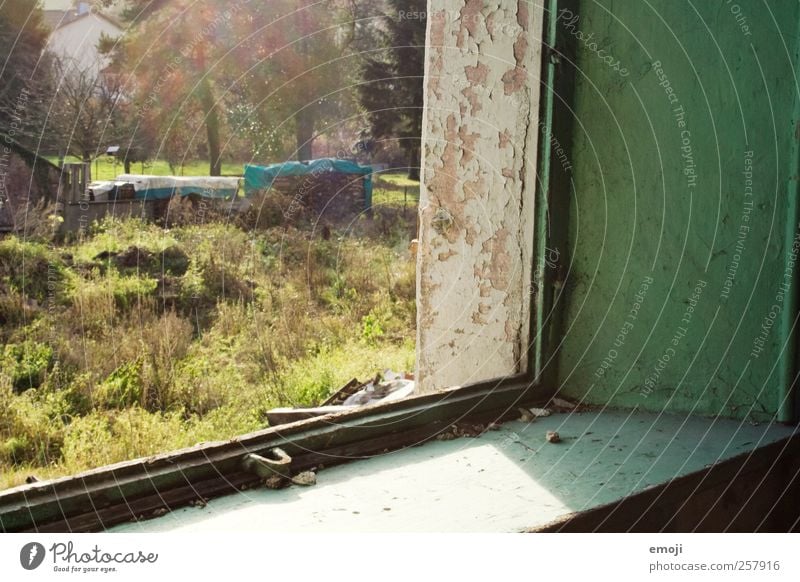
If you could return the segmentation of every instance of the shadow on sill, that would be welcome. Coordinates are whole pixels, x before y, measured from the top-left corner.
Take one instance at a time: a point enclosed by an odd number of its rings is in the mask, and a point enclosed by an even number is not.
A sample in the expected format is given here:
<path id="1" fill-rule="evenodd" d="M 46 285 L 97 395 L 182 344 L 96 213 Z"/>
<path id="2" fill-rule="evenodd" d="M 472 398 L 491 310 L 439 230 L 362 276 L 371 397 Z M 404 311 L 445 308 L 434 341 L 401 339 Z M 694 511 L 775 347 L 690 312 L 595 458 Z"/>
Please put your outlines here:
<path id="1" fill-rule="evenodd" d="M 594 411 L 541 417 L 530 423 L 509 422 L 476 438 L 436 441 L 319 471 L 316 487 L 278 490 L 254 489 L 213 500 L 202 508 L 180 509 L 152 520 L 118 526 L 111 531 L 418 531 L 688 531 L 692 530 L 719 531 L 789 530 L 794 522 L 790 511 L 783 510 L 783 500 L 797 499 L 798 441 L 795 428 L 778 425 L 755 426 L 737 421 L 619 411 Z M 546 431 L 558 431 L 563 441 L 555 445 L 545 440 Z"/>

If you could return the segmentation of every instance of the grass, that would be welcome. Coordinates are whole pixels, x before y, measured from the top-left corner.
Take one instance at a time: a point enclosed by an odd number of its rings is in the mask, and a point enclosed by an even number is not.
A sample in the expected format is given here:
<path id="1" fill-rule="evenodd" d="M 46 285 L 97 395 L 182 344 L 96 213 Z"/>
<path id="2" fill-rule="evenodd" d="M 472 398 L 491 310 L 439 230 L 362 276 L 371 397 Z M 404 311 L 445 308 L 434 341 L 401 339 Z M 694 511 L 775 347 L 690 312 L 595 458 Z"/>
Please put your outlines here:
<path id="1" fill-rule="evenodd" d="M 418 188 L 420 183 L 416 180 L 409 179 L 406 173 L 381 173 L 376 176 L 376 178 L 389 183 L 395 186 L 400 187 L 406 186 Z"/>
<path id="2" fill-rule="evenodd" d="M 0 488 L 18 485 L 29 475 L 49 478 L 210 440 L 225 439 L 266 426 L 266 411 L 275 406 L 315 405 L 353 377 L 366 380 L 387 367 L 401 372 L 414 369 L 415 271 L 407 246 L 409 233 L 391 230 L 392 215 L 377 227 L 364 229 L 359 238 L 335 233 L 327 240 L 314 239 L 306 229 L 277 227 L 250 230 L 222 222 L 178 224 L 168 229 L 136 220 L 108 220 L 93 227 L 83 239 L 57 246 L 13 237 L 0 240 L 0 451 Z"/>
<path id="3" fill-rule="evenodd" d="M 387 174 L 383 173 L 375 176 L 373 188 L 373 206 L 387 206 L 400 207 L 410 209 L 415 209 L 419 202 L 420 192 L 420 185 L 419 181 L 409 180 L 405 174 Z"/>
<path id="4" fill-rule="evenodd" d="M 146 163 L 132 163 L 130 173 L 163 176 L 175 175 L 196 176 L 209 176 L 209 161 L 188 161 L 174 173 L 166 160 L 154 160 Z M 124 164 L 117 162 L 111 156 L 101 156 L 91 163 L 92 180 L 98 181 L 111 180 L 117 176 L 124 173 Z M 241 176 L 243 172 L 243 164 L 237 163 L 223 162 L 221 175 Z M 68 157 L 66 162 L 79 162 L 78 158 Z M 48 157 L 49 161 L 58 164 L 58 157 Z"/>

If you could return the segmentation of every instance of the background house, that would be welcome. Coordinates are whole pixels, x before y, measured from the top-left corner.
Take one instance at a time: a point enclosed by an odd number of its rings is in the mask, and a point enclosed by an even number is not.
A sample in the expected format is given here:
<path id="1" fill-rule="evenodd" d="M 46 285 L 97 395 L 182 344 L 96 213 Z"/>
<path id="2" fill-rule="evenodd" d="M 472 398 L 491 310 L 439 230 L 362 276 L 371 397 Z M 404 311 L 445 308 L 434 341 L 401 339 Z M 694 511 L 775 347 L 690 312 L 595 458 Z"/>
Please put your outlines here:
<path id="1" fill-rule="evenodd" d="M 52 31 L 49 38 L 46 49 L 61 59 L 71 64 L 80 70 L 98 73 L 108 65 L 107 58 L 98 52 L 98 43 L 102 37 L 117 38 L 122 34 L 123 28 L 117 21 L 86 2 L 71 2 L 67 0 L 48 0 L 43 3 L 45 22 Z"/>
<path id="2" fill-rule="evenodd" d="M 12 231 L 25 226 L 18 223 L 21 212 L 24 224 L 24 209 L 30 205 L 34 205 L 43 201 L 48 203 L 55 201 L 61 181 L 61 169 L 45 159 L 16 142 L 10 135 L 0 132 L 0 233 Z"/>

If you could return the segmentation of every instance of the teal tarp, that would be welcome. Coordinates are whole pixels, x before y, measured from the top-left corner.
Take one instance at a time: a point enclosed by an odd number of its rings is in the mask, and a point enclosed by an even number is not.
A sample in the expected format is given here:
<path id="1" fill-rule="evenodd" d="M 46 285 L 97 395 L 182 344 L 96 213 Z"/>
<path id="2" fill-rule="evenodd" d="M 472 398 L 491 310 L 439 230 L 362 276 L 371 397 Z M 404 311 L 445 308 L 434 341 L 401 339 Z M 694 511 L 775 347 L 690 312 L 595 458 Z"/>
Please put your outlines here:
<path id="1" fill-rule="evenodd" d="M 244 167 L 245 195 L 250 196 L 255 190 L 266 190 L 270 188 L 275 178 L 285 176 L 319 175 L 328 172 L 363 175 L 366 208 L 371 208 L 372 192 L 372 166 L 361 166 L 354 162 L 335 158 L 322 158 L 305 162 L 289 162 L 264 166 L 246 164 Z"/>

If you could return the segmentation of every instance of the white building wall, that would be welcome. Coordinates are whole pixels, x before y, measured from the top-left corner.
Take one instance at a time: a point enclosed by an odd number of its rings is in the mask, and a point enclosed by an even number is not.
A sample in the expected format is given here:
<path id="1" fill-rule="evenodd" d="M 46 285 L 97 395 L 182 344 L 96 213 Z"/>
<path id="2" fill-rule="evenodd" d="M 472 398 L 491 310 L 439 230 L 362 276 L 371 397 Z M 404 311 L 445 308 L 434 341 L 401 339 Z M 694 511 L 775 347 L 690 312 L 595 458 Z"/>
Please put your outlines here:
<path id="1" fill-rule="evenodd" d="M 68 60 L 71 64 L 84 71 L 89 70 L 96 73 L 103 69 L 108 63 L 106 58 L 99 54 L 97 46 L 102 34 L 115 38 L 121 36 L 121 29 L 109 21 L 93 13 L 86 15 L 53 31 L 48 40 L 48 50 L 60 58 Z"/>

